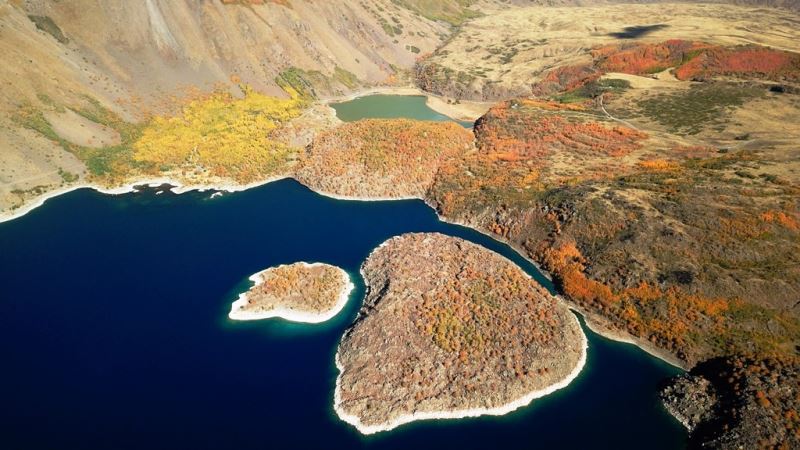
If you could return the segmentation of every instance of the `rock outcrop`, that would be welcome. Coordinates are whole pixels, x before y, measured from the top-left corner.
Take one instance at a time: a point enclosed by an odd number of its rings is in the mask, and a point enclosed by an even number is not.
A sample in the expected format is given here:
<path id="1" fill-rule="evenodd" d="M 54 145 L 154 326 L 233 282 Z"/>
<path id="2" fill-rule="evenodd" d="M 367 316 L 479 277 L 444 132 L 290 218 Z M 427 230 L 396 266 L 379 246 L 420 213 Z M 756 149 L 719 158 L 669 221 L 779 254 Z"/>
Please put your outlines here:
<path id="1" fill-rule="evenodd" d="M 749 448 L 798 448 L 800 444 L 800 418 L 797 407 L 800 394 L 800 364 L 796 357 L 775 357 L 757 358 L 738 355 L 724 358 L 713 358 L 697 365 L 687 374 L 679 376 L 669 382 L 661 391 L 661 399 L 668 411 L 681 421 L 690 431 L 689 447 L 716 449 Z"/>

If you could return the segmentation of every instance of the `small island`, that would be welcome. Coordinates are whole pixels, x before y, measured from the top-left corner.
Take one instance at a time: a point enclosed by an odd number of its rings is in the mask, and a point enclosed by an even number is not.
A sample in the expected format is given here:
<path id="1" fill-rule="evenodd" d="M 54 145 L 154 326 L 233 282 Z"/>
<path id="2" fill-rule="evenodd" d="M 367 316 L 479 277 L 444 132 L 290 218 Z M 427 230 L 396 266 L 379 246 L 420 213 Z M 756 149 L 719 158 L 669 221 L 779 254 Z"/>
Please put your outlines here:
<path id="1" fill-rule="evenodd" d="M 361 267 L 368 291 L 358 318 L 341 340 L 336 357 L 338 371 L 333 405 L 339 417 L 365 434 L 380 432 L 417 420 L 455 418 L 505 414 L 568 385 L 580 372 L 585 362 L 587 341 L 576 318 L 561 301 L 549 293 L 509 260 L 473 243 L 436 233 L 412 233 L 390 239 L 376 249 Z"/>
<path id="2" fill-rule="evenodd" d="M 346 271 L 335 266 L 319 263 L 299 262 L 266 269 L 251 276 L 250 280 L 256 283 L 246 292 L 242 293 L 232 305 L 229 317 L 234 320 L 257 320 L 278 317 L 294 322 L 317 323 L 329 320 L 342 310 L 354 286 Z"/>

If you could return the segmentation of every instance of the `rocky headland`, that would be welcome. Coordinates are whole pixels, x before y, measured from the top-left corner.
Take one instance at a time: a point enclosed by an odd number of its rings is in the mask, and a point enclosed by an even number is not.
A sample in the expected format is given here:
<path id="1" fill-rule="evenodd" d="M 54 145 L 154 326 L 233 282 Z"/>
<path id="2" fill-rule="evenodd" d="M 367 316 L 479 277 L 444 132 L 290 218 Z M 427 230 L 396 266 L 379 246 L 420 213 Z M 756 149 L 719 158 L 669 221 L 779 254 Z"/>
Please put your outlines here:
<path id="1" fill-rule="evenodd" d="M 691 433 L 690 448 L 723 449 L 740 448 L 781 449 L 798 448 L 800 444 L 800 434 L 797 430 L 800 423 L 797 407 L 800 376 L 797 357 L 758 357 L 735 356 L 710 359 L 695 366 L 689 373 L 676 377 L 662 388 L 661 398 L 667 410 L 681 422 Z"/>
<path id="2" fill-rule="evenodd" d="M 403 119 L 393 120 L 369 119 L 345 124 L 319 133 L 302 156 L 294 177 L 315 191 L 339 198 L 376 200 L 381 199 L 423 198 L 431 185 L 443 161 L 461 154 L 472 148 L 473 134 L 454 122 L 428 122 Z"/>

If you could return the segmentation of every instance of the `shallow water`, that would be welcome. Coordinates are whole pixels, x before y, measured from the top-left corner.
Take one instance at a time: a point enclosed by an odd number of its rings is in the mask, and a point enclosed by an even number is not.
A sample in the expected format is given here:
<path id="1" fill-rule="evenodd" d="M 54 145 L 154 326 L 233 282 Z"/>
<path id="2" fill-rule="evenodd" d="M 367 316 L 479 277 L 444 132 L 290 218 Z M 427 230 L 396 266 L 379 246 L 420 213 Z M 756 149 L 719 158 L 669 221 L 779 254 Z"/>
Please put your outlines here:
<path id="1" fill-rule="evenodd" d="M 348 122 L 368 118 L 410 118 L 428 121 L 453 121 L 460 124 L 466 128 L 471 128 L 474 122 L 458 121 L 437 112 L 428 107 L 426 103 L 426 97 L 421 95 L 407 96 L 385 95 L 377 94 L 360 97 L 346 102 L 330 104 L 336 111 L 337 117 L 343 121 Z"/>
<path id="2" fill-rule="evenodd" d="M 340 335 L 355 316 L 365 289 L 357 268 L 373 248 L 388 238 L 409 231 L 436 231 L 468 239 L 507 256 L 548 286 L 531 265 L 504 245 L 470 229 L 441 222 L 422 201 L 350 202 L 321 197 L 290 179 L 242 192 L 209 199 L 211 193 L 155 194 L 155 190 L 110 197 L 85 188 L 53 199 L 25 216 L 0 225 L 0 357 L 4 363 L 0 378 L 0 432 L 5 448 L 74 448 L 97 449 L 156 448 L 234 448 L 238 449 L 311 448 L 423 449 L 428 448 L 635 448 L 670 449 L 683 447 L 686 437 L 682 427 L 662 409 L 656 398 L 657 384 L 678 371 L 630 345 L 611 342 L 588 331 L 589 351 L 586 368 L 570 386 L 507 416 L 417 423 L 366 438 L 336 417 L 331 406 L 336 373 L 333 358 Z M 238 292 L 248 287 L 247 276 L 266 267 L 300 260 L 328 262 L 345 268 L 357 285 L 344 312 L 323 325 L 294 324 L 282 321 L 232 322 L 225 316 Z"/>

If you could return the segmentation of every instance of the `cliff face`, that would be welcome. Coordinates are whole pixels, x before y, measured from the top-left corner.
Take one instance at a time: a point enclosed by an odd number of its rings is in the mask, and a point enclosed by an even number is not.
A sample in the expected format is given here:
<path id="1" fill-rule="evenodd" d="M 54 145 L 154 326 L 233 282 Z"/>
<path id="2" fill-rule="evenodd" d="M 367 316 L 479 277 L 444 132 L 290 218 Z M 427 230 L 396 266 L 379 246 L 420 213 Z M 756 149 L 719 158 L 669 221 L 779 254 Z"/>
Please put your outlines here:
<path id="1" fill-rule="evenodd" d="M 691 432 L 690 448 L 724 449 L 735 448 L 797 448 L 800 443 L 800 418 L 797 411 L 797 387 L 800 381 L 800 366 L 796 357 L 782 358 L 757 358 L 739 356 L 735 357 L 714 358 L 697 365 L 688 373 L 670 381 L 661 391 L 661 398 L 669 412 L 675 415 Z"/>

